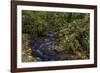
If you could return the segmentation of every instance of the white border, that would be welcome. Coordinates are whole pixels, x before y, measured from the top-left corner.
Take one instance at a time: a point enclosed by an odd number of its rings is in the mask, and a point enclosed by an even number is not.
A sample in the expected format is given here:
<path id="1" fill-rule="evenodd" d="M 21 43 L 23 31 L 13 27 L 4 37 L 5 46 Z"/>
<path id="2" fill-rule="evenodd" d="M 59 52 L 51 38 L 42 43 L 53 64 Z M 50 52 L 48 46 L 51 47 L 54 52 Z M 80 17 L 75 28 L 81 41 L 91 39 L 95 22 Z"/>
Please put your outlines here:
<path id="1" fill-rule="evenodd" d="M 90 9 L 85 9 L 71 8 L 64 8 L 50 7 L 46 7 L 34 6 L 30 6 L 18 5 L 17 8 L 17 68 L 22 68 L 37 67 L 41 67 L 54 66 L 69 65 L 76 65 L 89 64 L 93 64 L 94 62 L 94 10 Z M 21 41 L 22 37 L 21 39 L 22 34 L 21 30 L 22 32 L 22 25 L 21 27 L 22 23 L 22 16 L 21 18 L 22 14 L 22 10 L 27 10 L 42 11 L 52 11 L 57 12 L 55 11 L 60 12 L 67 12 L 82 13 L 90 13 L 90 32 L 91 30 L 90 37 L 91 35 L 90 40 L 90 50 L 91 48 L 90 53 L 90 59 L 88 60 L 73 60 L 63 61 L 59 61 L 45 62 L 38 62 L 24 63 L 21 62 L 21 56 L 22 58 L 21 53 L 21 45 L 22 47 L 21 43 L 23 43 Z"/>

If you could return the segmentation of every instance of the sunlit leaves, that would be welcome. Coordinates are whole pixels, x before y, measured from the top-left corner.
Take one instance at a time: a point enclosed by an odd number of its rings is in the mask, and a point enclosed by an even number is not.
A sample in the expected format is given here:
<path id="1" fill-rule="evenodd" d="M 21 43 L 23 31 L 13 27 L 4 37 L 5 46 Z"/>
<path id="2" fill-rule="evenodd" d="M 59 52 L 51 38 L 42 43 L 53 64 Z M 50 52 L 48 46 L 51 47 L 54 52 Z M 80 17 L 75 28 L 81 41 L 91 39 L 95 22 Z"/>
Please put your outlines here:
<path id="1" fill-rule="evenodd" d="M 89 58 L 90 57 L 86 55 L 89 54 L 89 40 L 90 42 L 89 33 L 90 15 L 87 13 L 73 13 L 69 12 L 71 13 L 65 12 L 56 12 L 40 11 L 27 11 L 23 10 L 22 13 L 22 32 L 23 34 L 27 33 L 28 34 L 32 33 L 34 39 L 35 38 L 40 38 L 41 36 L 45 38 L 47 37 L 48 33 L 48 32 L 52 32 L 54 35 L 55 40 L 58 44 L 57 49 L 60 53 L 69 54 L 74 54 L 75 56 L 76 57 L 81 59 L 85 58 Z M 23 39 L 23 44 L 24 44 L 23 48 L 26 49 L 24 48 L 29 48 L 28 46 L 28 42 L 29 42 L 28 38 Z M 30 59 L 29 60 L 33 59 L 29 56 L 30 57 L 26 57 Z M 27 47 L 24 46 L 26 45 Z M 25 37 L 27 37 L 26 35 Z M 85 54 L 84 52 L 85 50 Z"/>

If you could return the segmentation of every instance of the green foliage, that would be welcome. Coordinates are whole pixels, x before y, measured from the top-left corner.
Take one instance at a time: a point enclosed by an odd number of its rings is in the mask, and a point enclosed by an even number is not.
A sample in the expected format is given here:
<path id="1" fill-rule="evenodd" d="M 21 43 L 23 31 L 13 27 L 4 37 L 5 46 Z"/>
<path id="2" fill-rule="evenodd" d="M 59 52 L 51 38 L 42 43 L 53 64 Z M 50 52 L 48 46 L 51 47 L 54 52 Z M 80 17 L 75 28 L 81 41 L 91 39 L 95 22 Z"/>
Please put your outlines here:
<path id="1" fill-rule="evenodd" d="M 61 52 L 66 53 L 75 53 L 77 51 L 89 50 L 89 27 L 90 21 L 89 23 L 90 18 L 89 20 L 90 15 L 87 13 L 76 13 L 60 12 L 55 12 L 39 11 L 27 11 L 23 10 L 22 13 L 22 28 L 23 26 L 22 31 L 24 33 L 32 33 L 33 35 L 33 37 L 40 37 L 40 35 L 45 36 L 43 37 L 47 36 L 48 31 L 49 32 L 53 32 L 55 36 L 56 40 L 59 44 L 59 48 L 61 49 L 62 48 Z M 81 35 L 81 36 L 79 35 L 80 33 Z M 82 43 L 79 42 L 81 41 Z"/>

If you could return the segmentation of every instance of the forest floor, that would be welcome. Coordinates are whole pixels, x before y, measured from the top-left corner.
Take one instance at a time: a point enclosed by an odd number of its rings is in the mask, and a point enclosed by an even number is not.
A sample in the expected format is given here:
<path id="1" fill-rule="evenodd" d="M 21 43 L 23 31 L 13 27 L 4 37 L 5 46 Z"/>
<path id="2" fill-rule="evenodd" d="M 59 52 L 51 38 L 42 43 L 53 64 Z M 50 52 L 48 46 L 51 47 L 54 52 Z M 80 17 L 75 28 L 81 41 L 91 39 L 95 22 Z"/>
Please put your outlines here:
<path id="1" fill-rule="evenodd" d="M 59 52 L 59 49 L 52 48 L 55 50 L 50 49 L 53 47 L 59 47 L 55 45 L 51 45 L 51 46 L 48 47 L 50 48 L 43 48 L 46 49 L 42 51 L 45 52 L 47 52 L 49 54 L 50 51 L 54 53 L 55 51 L 56 57 L 53 58 L 59 58 L 57 59 L 53 59 L 50 61 L 56 60 L 54 61 L 65 60 L 81 60 L 88 59 L 87 55 L 87 51 L 75 51 L 75 53 L 68 53 L 68 54 L 61 52 Z M 28 45 L 31 43 L 28 43 L 32 40 L 29 40 L 29 37 L 31 37 L 27 34 L 23 34 L 22 43 L 22 62 L 30 62 L 43 61 L 48 61 L 51 59 L 46 60 L 48 59 L 44 60 L 41 59 L 43 58 L 39 58 L 41 57 L 34 55 L 36 54 L 31 54 L 35 52 L 32 51 L 32 48 Z M 44 38 L 40 39 L 41 38 L 37 38 L 38 40 L 37 39 L 38 43 L 38 45 L 39 43 L 41 47 L 41 43 L 42 43 Z M 46 54 L 47 53 L 43 54 L 45 57 Z M 52 57 L 50 56 L 46 55 L 48 56 L 46 57 Z"/>

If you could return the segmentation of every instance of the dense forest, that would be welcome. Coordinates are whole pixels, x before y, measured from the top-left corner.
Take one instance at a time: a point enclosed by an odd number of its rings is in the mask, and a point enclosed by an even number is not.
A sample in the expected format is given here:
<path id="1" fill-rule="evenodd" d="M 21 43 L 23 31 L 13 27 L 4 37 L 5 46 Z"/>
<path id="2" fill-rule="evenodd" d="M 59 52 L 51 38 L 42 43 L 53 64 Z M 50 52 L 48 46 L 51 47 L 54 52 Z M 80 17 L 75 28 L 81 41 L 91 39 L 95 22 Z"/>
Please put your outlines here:
<path id="1" fill-rule="evenodd" d="M 89 27 L 90 21 L 89 23 L 90 17 L 91 16 L 87 13 L 82 13 L 60 12 L 36 11 L 23 10 L 22 13 L 22 62 L 27 62 L 44 61 L 51 61 L 68 60 L 76 60 L 89 59 Z"/>

